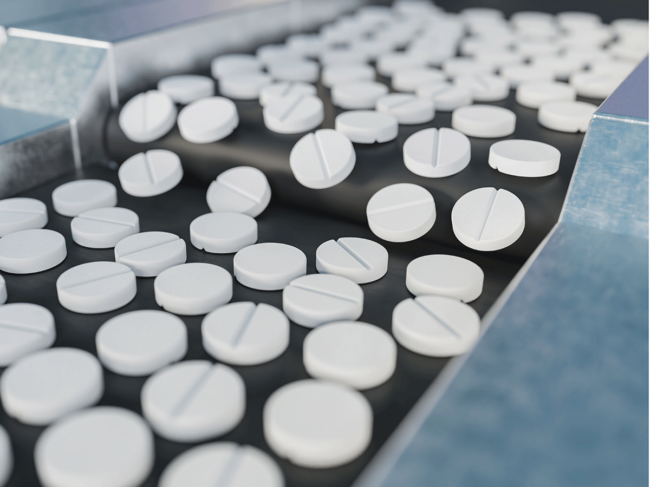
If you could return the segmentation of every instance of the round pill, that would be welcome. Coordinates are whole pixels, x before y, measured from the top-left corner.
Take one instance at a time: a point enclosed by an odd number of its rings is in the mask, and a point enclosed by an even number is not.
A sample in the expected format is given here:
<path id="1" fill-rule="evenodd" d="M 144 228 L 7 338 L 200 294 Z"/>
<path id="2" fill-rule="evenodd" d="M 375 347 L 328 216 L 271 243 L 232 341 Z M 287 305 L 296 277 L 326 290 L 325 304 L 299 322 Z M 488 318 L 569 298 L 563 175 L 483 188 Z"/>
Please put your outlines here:
<path id="1" fill-rule="evenodd" d="M 377 70 L 381 76 L 391 77 L 395 73 L 402 70 L 422 68 L 426 66 L 426 61 L 422 58 L 418 56 L 413 56 L 406 52 L 388 52 L 380 55 L 377 60 Z"/>
<path id="2" fill-rule="evenodd" d="M 189 263 L 168 268 L 157 277 L 154 282 L 154 290 L 156 303 L 167 311 L 173 313 L 191 316 L 205 314 L 229 302 L 232 298 L 232 276 L 224 269 L 216 265 L 205 263 Z"/>
<path id="3" fill-rule="evenodd" d="M 358 457 L 369 445 L 372 434 L 373 412 L 366 398 L 360 393 L 346 386 L 329 381 L 313 380 L 301 380 L 286 385 L 275 391 L 266 402 L 263 413 L 263 426 L 265 439 L 275 453 L 297 465 L 310 468 L 328 468 L 345 464 Z"/>
<path id="4" fill-rule="evenodd" d="M 552 146 L 544 143 L 530 140 L 505 140 L 493 144 L 490 148 L 488 163 L 491 167 L 503 173 L 521 177 L 542 177 L 551 175 L 557 172 L 559 168 L 561 155 L 559 150 Z"/>
<path id="5" fill-rule="evenodd" d="M 189 142 L 200 144 L 209 143 L 222 140 L 232 133 L 239 123 L 237 108 L 233 102 L 227 98 L 214 96 L 195 101 L 182 109 L 178 116 L 178 125 L 181 136 Z"/>
<path id="6" fill-rule="evenodd" d="M 375 387 L 387 381 L 395 372 L 397 348 L 392 336 L 380 328 L 366 323 L 349 321 L 344 321 L 322 325 L 310 332 L 304 340 L 303 349 L 303 358 L 306 371 L 314 378 L 331 380 L 339 382 L 361 390 Z"/>
<path id="7" fill-rule="evenodd" d="M 214 83 L 212 79 L 206 76 L 194 75 L 175 75 L 161 79 L 158 83 L 157 87 L 159 91 L 168 95 L 172 98 L 174 102 L 185 105 L 202 98 L 209 97 L 214 95 Z"/>
<path id="8" fill-rule="evenodd" d="M 406 167 L 413 173 L 424 177 L 437 178 L 450 176 L 461 171 L 469 164 L 471 156 L 471 145 L 469 139 L 463 134 L 454 129 L 444 128 L 431 128 L 417 132 L 409 137 L 406 141 L 403 148 L 403 156 Z"/>
<path id="9" fill-rule="evenodd" d="M 0 307 L 0 367 L 5 367 L 24 356 L 36 351 L 50 347 L 54 342 L 56 335 L 54 318 L 51 312 L 42 306 L 28 303 L 11 303 Z"/>
<path id="10" fill-rule="evenodd" d="M 292 280 L 306 274 L 306 256 L 302 251 L 289 245 L 278 243 L 262 243 L 249 246 L 237 252 L 233 261 L 235 278 L 243 285 L 254 289 L 269 291 L 284 289 Z"/>
<path id="11" fill-rule="evenodd" d="M 356 160 L 356 154 L 350 139 L 345 135 L 337 131 L 329 129 L 322 129 L 306 135 L 297 142 L 291 151 L 289 160 L 291 169 L 297 181 L 304 186 L 313 189 L 322 189 L 335 186 L 347 178 L 354 168 Z"/>
<path id="12" fill-rule="evenodd" d="M 135 296 L 137 291 L 135 275 L 131 269 L 125 265 L 112 262 L 91 262 L 76 266 L 66 271 L 57 279 L 56 286 L 59 302 L 64 308 L 78 313 L 89 314 L 103 313 L 115 310 L 129 303 Z"/>
<path id="13" fill-rule="evenodd" d="M 143 414 L 157 434 L 169 440 L 181 442 L 194 442 L 201 441 L 227 433 L 241 421 L 245 411 L 245 385 L 240 376 L 231 368 L 222 364 L 213 364 L 208 361 L 194 360 L 171 365 L 157 372 L 146 381 L 142 389 L 141 400 Z"/>
<path id="14" fill-rule="evenodd" d="M 174 188 L 183 179 L 183 171 L 180 159 L 175 153 L 167 150 L 151 150 L 133 156 L 126 160 L 119 168 L 118 175 L 122 189 L 128 194 L 137 197 L 147 197 L 162 194 Z"/>
<path id="15" fill-rule="evenodd" d="M 0 486 L 4 486 L 8 480 L 13 470 L 13 454 L 9 436 L 4 428 L 0 424 Z"/>
<path id="16" fill-rule="evenodd" d="M 16 274 L 30 274 L 44 271 L 56 266 L 65 260 L 67 253 L 65 239 L 62 235 L 55 231 L 43 229 L 30 229 L 12 233 L 0 239 L 0 271 Z"/>
<path id="17" fill-rule="evenodd" d="M 610 75 L 608 74 L 601 74 L 586 72 L 587 73 L 580 72 L 573 74 L 570 78 L 570 83 L 575 89 L 580 96 L 605 99 L 615 91 L 625 78 L 619 74 Z"/>
<path id="18" fill-rule="evenodd" d="M 120 241 L 128 236 L 135 234 L 139 232 L 139 220 L 138 215 L 134 212 L 124 208 L 110 207 L 96 209 L 85 212 L 74 218 L 71 222 L 71 232 L 73 240 L 80 246 L 99 249 L 112 248 Z"/>
<path id="19" fill-rule="evenodd" d="M 120 112 L 118 122 L 121 129 L 129 140 L 139 143 L 145 143 L 154 141 L 162 137 L 172 129 L 176 122 L 177 110 L 173 100 L 168 94 L 156 90 L 152 90 L 145 93 L 141 93 L 130 99 L 124 106 Z"/>
<path id="20" fill-rule="evenodd" d="M 98 208 L 103 208 L 116 206 L 117 202 L 117 192 L 115 186 L 109 182 L 100 180 L 87 179 L 74 181 L 62 184 L 55 189 L 52 194 L 52 200 L 55 211 L 64 216 L 73 217 L 90 210 Z"/>
<path id="21" fill-rule="evenodd" d="M 427 190 L 417 185 L 406 183 L 401 183 L 388 186 L 375 193 L 369 201 L 366 210 L 369 226 L 372 232 L 379 237 L 390 242 L 404 242 L 414 240 L 422 236 L 432 228 L 436 218 L 436 211 L 433 197 Z"/>
<path id="22" fill-rule="evenodd" d="M 413 294 L 417 296 L 426 295 L 434 295 L 445 296 L 467 302 L 473 301 L 481 295 L 483 288 L 484 274 L 480 267 L 467 259 L 449 255 L 435 254 L 421 257 L 411 261 L 407 267 L 406 276 L 406 288 Z"/>
<path id="23" fill-rule="evenodd" d="M 283 81 L 281 82 L 276 82 L 265 86 L 260 90 L 259 101 L 262 107 L 267 105 L 275 99 L 287 96 L 292 96 L 309 95 L 316 96 L 317 92 L 316 87 L 312 84 L 300 82 L 289 82 Z"/>
<path id="24" fill-rule="evenodd" d="M 187 332 L 185 324 L 177 316 L 158 310 L 138 310 L 119 315 L 105 322 L 99 329 L 96 336 L 96 346 L 99 359 L 105 367 L 115 373 L 127 376 L 142 376 L 151 374 L 163 367 L 180 360 L 184 357 L 187 351 Z"/>
<path id="25" fill-rule="evenodd" d="M 135 234 L 125 238 L 117 243 L 114 250 L 116 262 L 128 266 L 139 277 L 155 277 L 166 269 L 186 262 L 186 246 L 184 240 L 173 234 L 165 232 L 146 232 Z"/>
<path id="26" fill-rule="evenodd" d="M 293 61 L 272 62 L 268 67 L 269 72 L 273 78 L 282 81 L 304 82 L 311 83 L 318 81 L 319 75 L 319 66 L 317 62 L 308 60 L 297 60 Z"/>
<path id="27" fill-rule="evenodd" d="M 554 75 L 556 79 L 560 79 L 567 80 L 572 74 L 582 70 L 584 64 L 578 59 L 563 56 L 553 55 L 551 56 L 539 56 L 532 59 L 532 66 L 538 68 L 551 71 Z"/>
<path id="28" fill-rule="evenodd" d="M 363 291 L 359 285 L 348 279 L 337 275 L 321 274 L 311 274 L 292 280 L 283 290 L 283 309 L 286 315 L 294 322 L 302 326 L 312 328 L 325 323 L 344 320 L 356 320 L 361 316 L 363 309 Z"/>
<path id="29" fill-rule="evenodd" d="M 42 229 L 48 222 L 48 217 L 46 205 L 38 200 L 30 198 L 10 198 L 8 199 L 0 200 L 0 237 L 3 237 L 11 233 L 23 230 L 34 229 Z"/>
<path id="30" fill-rule="evenodd" d="M 358 64 L 338 64 L 326 66 L 323 70 L 322 77 L 322 82 L 324 86 L 331 87 L 337 84 L 355 82 L 371 82 L 375 80 L 375 72 L 374 68 L 366 64 L 356 63 Z"/>
<path id="31" fill-rule="evenodd" d="M 257 304 L 250 302 L 237 302 L 220 307 L 213 311 L 204 318 L 201 329 L 204 349 L 217 360 L 234 365 L 253 365 L 265 363 L 278 357 L 286 350 L 289 344 L 289 321 L 281 310 L 263 303 Z"/>
<path id="32" fill-rule="evenodd" d="M 258 229 L 257 222 L 251 217 L 242 213 L 228 212 L 218 212 L 205 214 L 193 220 L 190 226 L 190 237 L 192 245 L 201 250 L 211 253 L 224 254 L 236 252 L 248 246 L 256 243 L 258 236 Z"/>
<path id="33" fill-rule="evenodd" d="M 360 64 L 366 63 L 370 59 L 367 53 L 360 50 L 356 50 L 349 48 L 334 48 L 332 49 L 326 49 L 321 52 L 319 56 L 320 61 L 323 66 L 339 65 Z"/>
<path id="34" fill-rule="evenodd" d="M 317 57 L 325 48 L 327 44 L 321 37 L 319 34 L 309 34 L 299 33 L 288 36 L 285 43 L 291 50 L 297 51 L 306 56 L 313 57 Z"/>
<path id="35" fill-rule="evenodd" d="M 594 25 L 599 25 L 601 21 L 600 17 L 596 14 L 587 12 L 565 11 L 557 14 L 557 20 L 562 27 L 570 30 L 573 28 L 587 28 Z"/>
<path id="36" fill-rule="evenodd" d="M 555 76 L 552 70 L 532 65 L 513 65 L 504 67 L 501 71 L 501 76 L 509 81 L 512 88 L 517 88 L 518 85 L 525 82 L 550 82 L 555 80 Z"/>
<path id="37" fill-rule="evenodd" d="M 444 61 L 442 67 L 444 71 L 448 76 L 453 77 L 463 75 L 492 74 L 494 68 L 488 64 L 468 58 L 453 58 Z"/>
<path id="38" fill-rule="evenodd" d="M 430 122 L 435 116 L 434 104 L 431 100 L 417 97 L 415 95 L 403 93 L 393 93 L 381 97 L 376 101 L 376 111 L 392 114 L 397 119 L 399 124 L 420 124 Z"/>
<path id="39" fill-rule="evenodd" d="M 371 81 L 365 82 L 353 82 L 341 83 L 333 86 L 331 93 L 332 103 L 336 106 L 346 109 L 373 109 L 377 100 L 388 93 L 388 88 L 382 83 Z"/>
<path id="40" fill-rule="evenodd" d="M 8 415 L 26 424 L 41 426 L 46 425 L 73 411 L 93 405 L 101 398 L 104 389 L 102 368 L 96 358 L 88 352 L 73 348 L 55 348 L 31 353 L 15 362 L 4 372 L 0 381 L 0 394 L 3 406 Z"/>
<path id="41" fill-rule="evenodd" d="M 545 82 L 538 82 L 532 81 L 519 84 L 516 91 L 516 101 L 522 105 L 531 108 L 538 108 L 542 105 L 548 102 L 563 101 L 574 101 L 576 98 L 576 89 L 570 85 L 566 83 L 549 81 Z"/>
<path id="42" fill-rule="evenodd" d="M 6 301 L 8 297 L 7 292 L 6 283 L 3 277 L 0 274 L 0 305 L 4 304 Z"/>
<path id="43" fill-rule="evenodd" d="M 345 112 L 338 115 L 335 120 L 335 129 L 344 134 L 353 142 L 367 144 L 388 142 L 396 138 L 398 133 L 398 120 L 392 115 L 372 110 L 356 110 Z"/>
<path id="44" fill-rule="evenodd" d="M 345 277 L 358 284 L 376 281 L 386 274 L 388 265 L 388 253 L 383 246 L 373 241 L 361 238 L 345 237 L 337 240 L 330 240 L 320 245 L 316 252 L 316 269 L 323 274 L 332 274 Z"/>
<path id="45" fill-rule="evenodd" d="M 284 481 L 281 469 L 269 455 L 254 447 L 247 445 L 242 446 L 228 442 L 218 442 L 199 446 L 186 451 L 174 459 L 163 472 L 160 480 L 159 487 L 213 487 L 217 485 L 224 487 L 244 487 L 248 486 L 263 487 L 284 487 Z"/>
<path id="46" fill-rule="evenodd" d="M 392 81 L 393 90 L 405 92 L 415 92 L 418 87 L 425 84 L 444 82 L 447 76 L 440 70 L 431 68 L 418 68 L 414 69 L 406 69 L 397 71 L 393 74 Z"/>
<path id="47" fill-rule="evenodd" d="M 473 250 L 488 251 L 500 250 L 514 243 L 522 235 L 525 225 L 525 211 L 522 202 L 513 194 L 506 190 L 487 187 L 474 190 L 464 195 L 457 201 L 452 210 L 452 226 L 454 233 L 460 242 Z"/>
<path id="48" fill-rule="evenodd" d="M 213 78 L 218 79 L 223 76 L 237 74 L 256 73 L 261 71 L 262 67 L 262 63 L 255 56 L 247 54 L 229 54 L 215 57 L 211 63 L 211 73 Z"/>
<path id="49" fill-rule="evenodd" d="M 256 217 L 265 210 L 271 200 L 271 189 L 264 173 L 258 169 L 246 166 L 239 166 L 223 172 L 210 185 L 207 192 L 207 202 L 212 212 L 230 212 L 243 213 L 252 217 Z"/>
<path id="50" fill-rule="evenodd" d="M 256 56 L 263 64 L 268 65 L 275 63 L 300 61 L 304 59 L 304 55 L 298 51 L 290 48 L 289 46 L 280 44 L 270 44 L 268 45 L 264 45 L 258 48 L 256 52 Z"/>
<path id="51" fill-rule="evenodd" d="M 510 92 L 510 87 L 507 80 L 499 76 L 482 74 L 472 75 L 458 76 L 454 81 L 457 86 L 463 87 L 469 89 L 472 95 L 473 100 L 483 102 L 498 101 L 507 98 Z"/>
<path id="52" fill-rule="evenodd" d="M 452 116 L 452 127 L 468 136 L 484 138 L 495 138 L 508 136 L 514 132 L 516 123 L 516 115 L 511 111 L 507 109 L 495 106 L 483 105 L 473 105 L 471 106 L 461 107 L 453 111 Z"/>
<path id="53" fill-rule="evenodd" d="M 416 91 L 417 96 L 421 98 L 433 101 L 435 109 L 439 111 L 451 111 L 461 106 L 471 105 L 473 101 L 472 94 L 468 88 L 445 82 L 439 82 L 437 83 L 421 85 Z"/>
<path id="54" fill-rule="evenodd" d="M 148 477 L 154 462 L 154 439 L 149 429 L 140 416 L 129 410 L 113 407 L 98 407 L 78 412 L 63 419 L 50 427 L 38 438 L 34 452 L 36 468 L 39 478 L 44 487 L 131 486 L 139 485 Z"/>
<path id="55" fill-rule="evenodd" d="M 557 131 L 574 133 L 577 132 L 586 132 L 592 117 L 598 107 L 592 104 L 578 101 L 569 101 L 561 102 L 549 102 L 540 106 L 538 113 L 538 122 L 545 127 Z"/>
<path id="56" fill-rule="evenodd" d="M 393 335 L 399 344 L 416 353 L 434 357 L 448 357 L 466 353 L 478 340 L 480 329 L 480 317 L 470 306 L 452 298 L 440 296 L 421 296 L 414 299 L 409 298 L 399 303 L 393 311 L 392 326 Z"/>
<path id="57" fill-rule="evenodd" d="M 530 58 L 535 56 L 548 55 L 555 55 L 560 51 L 561 45 L 556 42 L 551 42 L 545 39 L 531 39 L 529 40 L 522 40 L 517 43 L 516 47 L 516 51 L 526 58 Z"/>
<path id="58" fill-rule="evenodd" d="M 323 104 L 319 97 L 308 95 L 290 95 L 273 100 L 264 107 L 263 112 L 263 117 L 266 127 L 271 131 L 283 134 L 290 134 L 306 132 L 315 128 L 322 123 L 324 116 Z"/>
<path id="59" fill-rule="evenodd" d="M 243 73 L 231 74 L 223 76 L 219 79 L 219 90 L 221 95 L 232 99 L 241 100 L 249 100 L 258 99 L 263 88 L 269 85 L 273 82 L 273 77 L 267 74 L 259 72 Z"/>
<path id="60" fill-rule="evenodd" d="M 523 62 L 524 58 L 521 54 L 503 48 L 499 48 L 498 50 L 489 49 L 479 50 L 475 55 L 476 60 L 484 64 L 490 65 L 494 69 L 501 69 L 506 66 L 513 64 L 519 64 Z"/>

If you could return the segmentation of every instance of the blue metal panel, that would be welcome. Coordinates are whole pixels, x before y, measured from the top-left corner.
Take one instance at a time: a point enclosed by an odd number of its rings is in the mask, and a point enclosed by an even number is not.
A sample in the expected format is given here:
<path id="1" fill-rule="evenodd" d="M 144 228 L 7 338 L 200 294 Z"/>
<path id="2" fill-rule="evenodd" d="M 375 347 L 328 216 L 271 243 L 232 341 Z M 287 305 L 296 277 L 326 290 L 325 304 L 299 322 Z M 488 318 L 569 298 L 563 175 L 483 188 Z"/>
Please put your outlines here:
<path id="1" fill-rule="evenodd" d="M 76 117 L 87 95 L 89 88 L 106 53 L 106 49 L 38 40 L 10 36 L 7 42 L 0 52 L 0 106 L 66 119 Z"/>
<path id="2" fill-rule="evenodd" d="M 285 0 L 160 0 L 153 2 L 135 2 L 127 4 L 120 4 L 118 8 L 93 10 L 70 16 L 61 16 L 29 22 L 21 25 L 22 28 L 44 32 L 110 42 L 116 42 L 178 25 L 190 21 L 204 19 L 208 16 L 227 12 L 236 9 L 274 3 L 279 3 Z"/>
<path id="3" fill-rule="evenodd" d="M 648 56 L 635 70 L 601 106 L 597 113 L 630 117 L 647 120 L 649 116 L 648 79 Z"/>
<path id="4" fill-rule="evenodd" d="M 570 190 L 562 217 L 563 221 L 580 224 L 613 232 L 648 238 L 648 122 L 627 122 L 622 119 L 614 119 L 610 116 L 596 114 L 583 144 L 581 156 L 576 167 Z"/>
<path id="5" fill-rule="evenodd" d="M 381 487 L 416 487 L 447 486 L 480 487 L 619 486 L 634 487 L 648 484 L 648 240 L 563 222 L 555 232 L 442 399 L 397 462 Z"/>
<path id="6" fill-rule="evenodd" d="M 18 139 L 24 138 L 45 130 L 49 130 L 57 125 L 68 122 L 66 118 L 37 114 L 20 110 L 12 109 L 0 106 L 0 146 Z"/>

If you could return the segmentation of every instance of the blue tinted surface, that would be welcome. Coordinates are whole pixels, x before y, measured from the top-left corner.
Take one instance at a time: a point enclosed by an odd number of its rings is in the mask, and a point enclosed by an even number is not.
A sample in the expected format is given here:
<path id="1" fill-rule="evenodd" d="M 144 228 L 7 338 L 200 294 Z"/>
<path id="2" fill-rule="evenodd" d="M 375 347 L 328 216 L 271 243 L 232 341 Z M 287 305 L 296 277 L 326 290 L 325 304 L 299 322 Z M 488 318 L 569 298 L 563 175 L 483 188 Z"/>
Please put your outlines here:
<path id="1" fill-rule="evenodd" d="M 627 117 L 632 117 L 640 119 L 648 119 L 649 102 L 648 93 L 648 56 L 635 70 L 601 106 L 597 113 L 609 114 Z"/>

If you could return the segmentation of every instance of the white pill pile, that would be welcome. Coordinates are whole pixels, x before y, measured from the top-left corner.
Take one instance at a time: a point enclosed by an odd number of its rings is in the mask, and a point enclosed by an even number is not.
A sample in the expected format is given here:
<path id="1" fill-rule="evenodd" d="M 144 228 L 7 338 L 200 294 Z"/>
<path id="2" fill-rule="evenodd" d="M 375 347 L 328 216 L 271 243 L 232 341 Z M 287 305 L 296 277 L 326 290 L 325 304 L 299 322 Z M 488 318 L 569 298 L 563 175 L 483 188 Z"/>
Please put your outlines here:
<path id="1" fill-rule="evenodd" d="M 436 218 L 436 211 L 433 197 L 427 190 L 417 185 L 406 183 L 399 183 L 385 187 L 373 195 L 369 201 L 366 210 L 369 227 L 375 235 L 389 242 L 404 242 L 414 240 L 422 236 L 432 228 Z"/>
<path id="2" fill-rule="evenodd" d="M 416 92 L 417 96 L 424 99 L 431 100 L 434 104 L 435 109 L 439 111 L 451 111 L 463 106 L 470 105 L 473 103 L 472 92 L 467 87 L 456 85 L 443 81 L 429 84 L 425 84 L 417 87 Z"/>
<path id="3" fill-rule="evenodd" d="M 267 74 L 258 72 L 252 73 L 241 73 L 222 76 L 219 80 L 219 90 L 221 95 L 228 98 L 238 100 L 253 100 L 259 98 L 262 90 L 273 82 L 273 77 Z"/>
<path id="4" fill-rule="evenodd" d="M 361 316 L 363 309 L 364 293 L 360 286 L 347 278 L 335 275 L 323 274 L 311 274 L 292 280 L 284 289 L 282 299 L 284 312 L 292 321 L 300 325 L 311 328 L 330 322 L 346 320 L 356 320 Z"/>
<path id="5" fill-rule="evenodd" d="M 34 229 L 40 229 L 46 226 L 48 222 L 48 217 L 46 205 L 38 200 L 30 198 L 11 198 L 0 200 L 0 237 L 3 237 L 11 233 L 23 230 Z"/>
<path id="6" fill-rule="evenodd" d="M 451 176 L 461 171 L 469 164 L 471 157 L 471 145 L 469 139 L 462 133 L 456 130 L 447 128 L 431 128 L 417 132 L 409 137 L 403 145 L 403 156 L 406 167 L 413 173 L 423 177 L 436 178 Z"/>
<path id="7" fill-rule="evenodd" d="M 186 259 L 186 243 L 176 235 L 165 232 L 144 232 L 129 236 L 118 242 L 114 250 L 116 262 L 128 266 L 139 277 L 155 277 L 167 268 L 185 263 Z"/>
<path id="8" fill-rule="evenodd" d="M 329 129 L 322 129 L 313 133 L 307 134 L 298 141 L 291 151 L 289 161 L 291 169 L 295 177 L 303 186 L 314 189 L 323 189 L 335 186 L 347 178 L 354 168 L 356 160 L 356 154 L 350 139 L 345 135 L 337 131 Z"/>
<path id="9" fill-rule="evenodd" d="M 316 269 L 323 274 L 332 274 L 345 277 L 358 284 L 376 281 L 386 274 L 388 267 L 388 252 L 382 245 L 367 239 L 351 237 L 344 237 L 337 240 L 330 240 L 320 245 L 316 252 Z"/>
<path id="10" fill-rule="evenodd" d="M 328 381 L 314 380 L 302 380 L 285 385 L 274 392 L 264 406 L 263 418 L 264 436 L 271 449 L 278 455 L 300 466 L 314 468 L 326 468 L 338 466 L 349 462 L 358 457 L 367 447 L 371 439 L 373 415 L 370 405 L 362 394 L 349 387 Z"/>
<path id="11" fill-rule="evenodd" d="M 479 188 L 466 194 L 457 201 L 452 210 L 452 225 L 454 233 L 460 242 L 474 250 L 489 251 L 500 250 L 514 243 L 522 235 L 525 224 L 525 211 L 522 203 L 517 196 L 504 189 L 486 188 Z"/>
<path id="12" fill-rule="evenodd" d="M 222 172 L 209 187 L 207 193 L 207 202 L 212 212 L 232 212 L 243 213 L 252 217 L 256 217 L 265 210 L 271 200 L 271 189 L 265 175 L 258 169 L 246 166 L 240 166 Z"/>
<path id="13" fill-rule="evenodd" d="M 141 400 L 143 414 L 156 433 L 164 438 L 174 441 L 187 443 L 200 441 L 219 436 L 233 429 L 242 419 L 245 409 L 245 385 L 240 376 L 232 369 L 225 365 L 202 360 L 195 360 L 183 362 L 166 367 L 147 379 L 142 389 Z"/>
<path id="14" fill-rule="evenodd" d="M 406 286 L 409 291 L 416 296 L 429 295 L 445 296 L 467 302 L 475 301 L 481 294 L 483 289 L 484 273 L 478 265 L 466 259 L 455 256 L 439 254 L 420 257 L 410 262 L 406 271 Z"/>
<path id="15" fill-rule="evenodd" d="M 355 82 L 369 82 L 375 80 L 375 72 L 373 68 L 366 64 L 359 63 L 357 64 L 340 64 L 328 65 L 323 69 L 322 78 L 323 85 L 329 88 L 337 84 Z"/>
<path id="16" fill-rule="evenodd" d="M 205 314 L 229 302 L 232 297 L 232 278 L 229 272 L 216 265 L 205 263 L 190 263 L 171 267 L 160 273 L 154 282 L 154 290 L 156 303 L 167 311 L 172 313 L 191 316 Z"/>
<path id="17" fill-rule="evenodd" d="M 54 342 L 56 336 L 54 316 L 49 310 L 39 305 L 28 303 L 11 303 L 0 307 L 0 367 L 5 367 L 24 356 L 36 351 L 50 347 Z"/>
<path id="18" fill-rule="evenodd" d="M 175 316 L 158 310 L 137 310 L 119 315 L 105 322 L 99 329 L 96 336 L 97 354 L 104 367 L 118 374 L 129 376 L 139 376 L 148 375 L 166 366 L 183 358 L 187 350 L 187 332 L 184 322 Z"/>
<path id="19" fill-rule="evenodd" d="M 263 303 L 257 304 L 250 302 L 237 302 L 220 307 L 208 314 L 203 321 L 201 329 L 203 345 L 206 351 L 218 360 L 235 365 L 254 365 L 264 363 L 276 358 L 286 350 L 289 344 L 289 321 L 282 311 L 272 306 Z"/>
<path id="20" fill-rule="evenodd" d="M 447 357 L 466 353 L 477 341 L 480 331 L 480 317 L 470 306 L 452 298 L 439 296 L 421 296 L 414 299 L 407 299 L 398 304 L 394 309 L 392 330 L 395 338 L 402 346 L 414 352 L 424 355 L 436 357 Z"/>
<path id="21" fill-rule="evenodd" d="M 165 150 L 151 150 L 146 152 L 137 154 L 126 160 L 119 168 L 118 175 L 122 189 L 128 194 L 139 197 L 149 197 L 165 193 L 175 187 L 181 180 L 183 176 L 183 171 L 180 159 L 175 153 Z"/>
<path id="22" fill-rule="evenodd" d="M 332 380 L 346 384 L 357 389 L 367 389 L 375 387 L 385 382 L 393 375 L 396 364 L 397 349 L 394 339 L 385 331 L 378 327 L 366 323 L 350 321 L 341 321 L 320 326 L 308 334 L 303 344 L 303 359 L 306 370 L 313 378 Z"/>
<path id="23" fill-rule="evenodd" d="M 331 92 L 332 103 L 336 106 L 349 110 L 362 109 L 373 109 L 378 99 L 388 93 L 388 88 L 382 83 L 371 81 L 357 81 L 353 82 L 347 82 L 334 85 Z"/>

